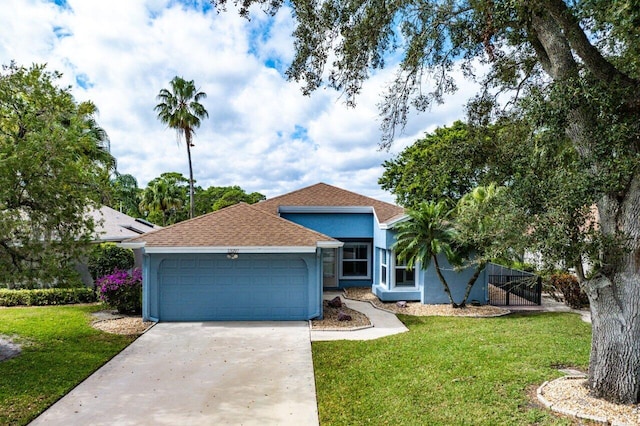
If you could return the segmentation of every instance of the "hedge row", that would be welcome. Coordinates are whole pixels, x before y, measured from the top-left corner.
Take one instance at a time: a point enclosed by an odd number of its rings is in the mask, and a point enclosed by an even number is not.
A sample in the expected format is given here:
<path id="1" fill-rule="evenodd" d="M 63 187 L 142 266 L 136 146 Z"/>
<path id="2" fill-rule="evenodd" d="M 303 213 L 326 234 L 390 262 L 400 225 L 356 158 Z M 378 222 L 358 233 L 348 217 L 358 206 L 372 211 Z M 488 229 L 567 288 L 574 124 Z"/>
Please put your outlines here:
<path id="1" fill-rule="evenodd" d="M 0 289 L 0 306 L 16 306 L 20 305 L 33 306 L 62 305 L 66 304 L 87 303 L 97 302 L 96 292 L 92 289 L 86 288 L 54 288 L 52 289 L 14 290 Z"/>

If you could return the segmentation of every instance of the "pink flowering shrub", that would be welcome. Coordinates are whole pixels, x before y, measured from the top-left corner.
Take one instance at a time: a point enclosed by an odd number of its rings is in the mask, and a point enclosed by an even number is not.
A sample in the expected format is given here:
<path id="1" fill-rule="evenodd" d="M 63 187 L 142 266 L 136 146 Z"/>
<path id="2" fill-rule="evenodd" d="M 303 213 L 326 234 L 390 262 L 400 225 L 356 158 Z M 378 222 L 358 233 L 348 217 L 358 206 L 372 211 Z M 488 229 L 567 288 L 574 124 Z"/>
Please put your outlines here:
<path id="1" fill-rule="evenodd" d="M 117 309 L 119 313 L 140 313 L 142 305 L 142 273 L 140 269 L 134 269 L 132 273 L 122 270 L 115 269 L 112 274 L 106 275 L 100 278 L 96 282 L 96 286 L 100 300 Z"/>

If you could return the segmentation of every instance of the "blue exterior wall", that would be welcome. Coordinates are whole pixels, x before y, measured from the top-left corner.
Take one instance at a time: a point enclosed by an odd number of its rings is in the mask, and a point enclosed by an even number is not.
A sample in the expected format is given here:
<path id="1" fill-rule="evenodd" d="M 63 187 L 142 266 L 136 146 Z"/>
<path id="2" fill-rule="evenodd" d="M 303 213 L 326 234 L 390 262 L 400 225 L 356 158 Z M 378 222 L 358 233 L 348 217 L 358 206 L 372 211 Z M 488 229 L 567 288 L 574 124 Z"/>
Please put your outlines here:
<path id="1" fill-rule="evenodd" d="M 391 229 L 380 229 L 377 225 L 374 230 L 374 243 L 376 247 L 381 248 L 387 249 L 391 249 L 396 240 L 396 232 Z"/>
<path id="2" fill-rule="evenodd" d="M 160 288 L 161 279 L 166 279 L 168 273 L 161 278 L 159 272 L 169 266 L 175 270 L 173 276 L 179 276 L 186 286 L 198 285 L 203 297 L 193 299 L 193 310 L 201 309 L 203 318 L 195 318 L 200 314 L 189 311 L 189 301 L 175 300 L 176 304 L 185 303 L 185 320 L 262 320 L 266 319 L 293 320 L 306 320 L 322 316 L 322 290 L 320 249 L 316 253 L 284 254 L 260 254 L 240 253 L 241 260 L 252 267 L 234 271 L 226 276 L 233 277 L 229 283 L 212 276 L 217 273 L 224 274 L 224 270 L 239 265 L 238 261 L 226 259 L 226 254 L 146 254 L 143 263 L 143 319 L 148 320 L 163 320 L 161 294 L 166 290 Z M 301 274 L 305 274 L 306 288 L 299 292 L 299 285 L 296 291 L 287 292 L 285 288 L 279 287 L 282 300 L 271 300 L 267 290 L 282 283 L 286 286 L 289 279 L 301 282 Z M 208 317 L 205 299 L 215 296 L 212 305 L 232 308 L 237 307 L 230 315 L 238 316 L 233 318 L 213 313 Z M 217 286 L 226 285 L 227 291 L 211 288 L 214 282 Z M 264 302 L 273 304 L 274 309 L 264 308 Z M 234 292 L 234 287 L 239 290 L 242 286 L 246 293 Z M 178 320 L 173 311 L 170 320 Z M 179 299 L 180 293 L 171 297 Z M 273 274 L 264 273 L 273 269 Z M 247 298 L 257 298 L 254 302 Z M 248 308 L 241 308 L 244 303 Z"/>
<path id="3" fill-rule="evenodd" d="M 439 255 L 439 261 L 442 272 L 449 286 L 453 298 L 456 303 L 461 302 L 465 292 L 467 283 L 473 275 L 475 271 L 475 267 L 469 267 L 457 272 L 450 266 L 444 255 Z M 450 302 L 437 275 L 434 267 L 432 265 L 425 271 L 421 271 L 420 275 L 423 281 L 421 302 L 425 304 L 446 304 Z M 483 304 L 488 304 L 488 291 L 486 282 L 485 271 L 483 271 L 476 280 L 469 295 L 468 302 L 477 301 Z"/>
<path id="4" fill-rule="evenodd" d="M 303 226 L 334 238 L 349 241 L 360 241 L 371 243 L 374 236 L 378 229 L 374 224 L 374 216 L 370 213 L 281 213 L 281 217 Z M 370 279 L 352 279 L 338 278 L 338 288 L 357 287 L 368 287 L 372 285 L 375 268 L 373 268 Z M 373 241 L 372 248 L 375 254 L 375 241 Z M 372 265 L 375 264 L 372 257 Z"/>
<path id="5" fill-rule="evenodd" d="M 419 301 L 425 304 L 446 304 L 450 303 L 432 263 L 427 270 L 421 270 L 418 264 L 415 271 L 416 287 L 393 287 L 390 283 L 390 276 L 386 285 L 382 284 L 380 274 L 380 257 L 379 250 L 376 250 L 375 277 L 372 290 L 382 301 Z M 466 285 L 475 272 L 475 268 L 471 267 L 458 271 L 451 267 L 444 255 L 439 255 L 438 260 L 443 274 L 449 286 L 455 302 L 461 302 L 466 290 Z M 477 301 L 482 304 L 488 303 L 488 293 L 486 275 L 486 271 L 482 271 L 476 280 L 469 295 L 468 302 Z M 389 275 L 394 273 L 388 263 Z"/>
<path id="6" fill-rule="evenodd" d="M 373 215 L 366 213 L 282 213 L 281 217 L 308 228 L 337 239 L 344 238 L 373 238 Z"/>

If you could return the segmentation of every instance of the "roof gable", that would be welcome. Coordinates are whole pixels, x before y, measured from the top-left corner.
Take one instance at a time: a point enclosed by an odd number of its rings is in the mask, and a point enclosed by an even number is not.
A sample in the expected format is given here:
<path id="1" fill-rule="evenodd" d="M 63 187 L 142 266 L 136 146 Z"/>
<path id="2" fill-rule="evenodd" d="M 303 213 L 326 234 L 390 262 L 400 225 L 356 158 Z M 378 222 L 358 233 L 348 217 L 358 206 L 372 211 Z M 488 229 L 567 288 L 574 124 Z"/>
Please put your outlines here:
<path id="1" fill-rule="evenodd" d="M 289 221 L 245 203 L 239 203 L 214 212 L 203 215 L 126 241 L 126 243 L 145 243 L 145 247 L 315 247 L 324 242 L 338 242 L 332 238 Z"/>
<path id="2" fill-rule="evenodd" d="M 323 183 L 319 183 L 314 185 L 263 201 L 253 205 L 256 207 L 272 214 L 278 214 L 280 206 L 321 207 L 369 207 L 373 208 L 379 223 L 386 223 L 395 218 L 398 218 L 404 215 L 404 209 L 399 206 L 381 201 L 330 185 Z"/>

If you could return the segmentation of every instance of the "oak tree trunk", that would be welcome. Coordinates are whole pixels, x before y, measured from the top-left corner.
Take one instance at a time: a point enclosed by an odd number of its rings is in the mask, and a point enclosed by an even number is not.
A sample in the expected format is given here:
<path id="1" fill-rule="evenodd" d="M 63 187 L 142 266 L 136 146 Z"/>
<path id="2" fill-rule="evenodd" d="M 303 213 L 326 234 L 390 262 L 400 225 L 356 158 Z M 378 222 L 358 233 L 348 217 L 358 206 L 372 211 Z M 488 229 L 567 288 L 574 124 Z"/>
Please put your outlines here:
<path id="1" fill-rule="evenodd" d="M 626 236 L 627 249 L 619 253 L 605 253 L 603 273 L 586 282 L 584 286 L 590 301 L 592 317 L 592 345 L 589 372 L 589 385 L 594 395 L 614 402 L 628 404 L 637 403 L 640 397 L 640 277 L 638 273 L 640 266 L 640 178 L 636 175 L 623 199 L 604 197 L 598 204 L 602 232 L 608 235 L 622 234 Z"/>
<path id="2" fill-rule="evenodd" d="M 637 403 L 640 395 L 640 281 L 636 272 L 619 273 L 612 279 L 602 276 L 587 282 L 586 286 L 591 305 L 592 321 L 592 343 L 589 370 L 589 386 L 594 396 L 603 398 L 616 403 L 629 404 Z"/>

